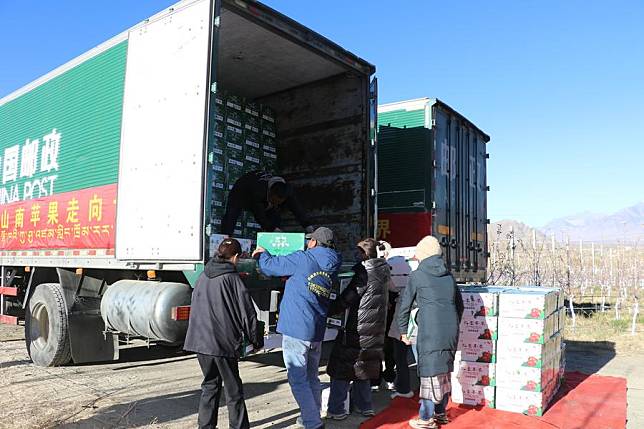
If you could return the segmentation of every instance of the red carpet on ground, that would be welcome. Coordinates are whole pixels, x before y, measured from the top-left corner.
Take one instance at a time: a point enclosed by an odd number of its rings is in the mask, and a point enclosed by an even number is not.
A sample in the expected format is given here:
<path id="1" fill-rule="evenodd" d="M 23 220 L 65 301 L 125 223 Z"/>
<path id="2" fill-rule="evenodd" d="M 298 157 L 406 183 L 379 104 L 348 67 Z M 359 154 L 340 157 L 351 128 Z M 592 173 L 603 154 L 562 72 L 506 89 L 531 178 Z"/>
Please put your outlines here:
<path id="1" fill-rule="evenodd" d="M 542 417 L 533 417 L 487 408 L 474 408 L 450 403 L 447 412 L 451 422 L 443 427 L 447 429 L 496 429 L 511 428 L 532 429 L 624 429 L 626 424 L 627 390 L 626 379 L 622 378 L 583 374 L 578 372 L 566 372 L 565 381 L 553 402 Z M 408 420 L 417 416 L 418 404 L 417 399 L 395 398 L 389 407 L 361 425 L 360 429 L 403 429 L 409 427 Z"/>

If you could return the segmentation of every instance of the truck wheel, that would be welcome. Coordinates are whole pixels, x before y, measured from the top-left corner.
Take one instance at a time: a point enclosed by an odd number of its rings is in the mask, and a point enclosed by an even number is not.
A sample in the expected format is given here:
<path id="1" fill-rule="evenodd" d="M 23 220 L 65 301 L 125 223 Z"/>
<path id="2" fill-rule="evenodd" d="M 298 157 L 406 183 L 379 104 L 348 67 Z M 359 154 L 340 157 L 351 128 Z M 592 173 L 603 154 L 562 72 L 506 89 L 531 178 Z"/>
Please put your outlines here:
<path id="1" fill-rule="evenodd" d="M 68 314 L 62 288 L 58 283 L 40 284 L 31 296 L 25 318 L 25 336 L 27 349 L 30 357 L 36 365 L 50 367 L 63 365 L 71 361 L 71 353 L 69 335 Z"/>

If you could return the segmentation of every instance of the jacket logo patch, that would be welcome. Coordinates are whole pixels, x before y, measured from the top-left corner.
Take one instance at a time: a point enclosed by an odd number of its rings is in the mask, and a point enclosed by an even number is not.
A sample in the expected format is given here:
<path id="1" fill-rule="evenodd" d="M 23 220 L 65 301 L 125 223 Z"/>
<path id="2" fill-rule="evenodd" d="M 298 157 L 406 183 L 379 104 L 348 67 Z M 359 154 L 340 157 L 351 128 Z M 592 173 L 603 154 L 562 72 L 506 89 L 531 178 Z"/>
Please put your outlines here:
<path id="1" fill-rule="evenodd" d="M 329 285 L 332 283 L 331 278 L 329 274 L 323 271 L 318 271 L 311 274 L 307 277 L 307 281 L 308 289 L 313 293 L 318 296 L 325 298 L 330 299 L 331 292 L 329 287 L 324 285 Z M 318 284 L 322 282 L 322 285 Z"/>

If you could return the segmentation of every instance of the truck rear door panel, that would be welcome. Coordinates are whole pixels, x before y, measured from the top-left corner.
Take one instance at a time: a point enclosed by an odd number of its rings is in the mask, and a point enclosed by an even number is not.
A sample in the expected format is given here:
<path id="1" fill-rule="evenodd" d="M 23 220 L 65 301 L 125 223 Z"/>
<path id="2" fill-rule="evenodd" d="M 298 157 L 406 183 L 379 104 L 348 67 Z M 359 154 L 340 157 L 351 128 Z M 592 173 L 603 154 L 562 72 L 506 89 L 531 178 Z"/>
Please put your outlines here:
<path id="1" fill-rule="evenodd" d="M 169 15 L 130 31 L 125 83 L 121 145 L 121 159 L 118 189 L 116 256 L 120 260 L 199 261 L 203 256 L 203 211 L 205 134 L 209 83 L 211 2 L 202 0 L 189 4 Z"/>

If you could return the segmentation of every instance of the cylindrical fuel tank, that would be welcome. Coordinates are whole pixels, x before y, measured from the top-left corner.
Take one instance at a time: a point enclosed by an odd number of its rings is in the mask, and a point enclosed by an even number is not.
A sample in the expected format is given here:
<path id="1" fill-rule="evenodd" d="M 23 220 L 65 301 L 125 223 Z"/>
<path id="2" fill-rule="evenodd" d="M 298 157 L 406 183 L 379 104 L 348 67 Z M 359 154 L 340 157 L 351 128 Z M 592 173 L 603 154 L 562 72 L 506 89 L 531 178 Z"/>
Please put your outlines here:
<path id="1" fill-rule="evenodd" d="M 192 289 L 188 285 L 179 283 L 145 281 L 121 280 L 108 287 L 101 300 L 101 314 L 107 328 L 112 330 L 152 339 L 174 343 L 184 341 L 187 330 L 188 320 L 178 321 L 172 319 L 172 308 L 177 306 L 190 305 Z"/>

